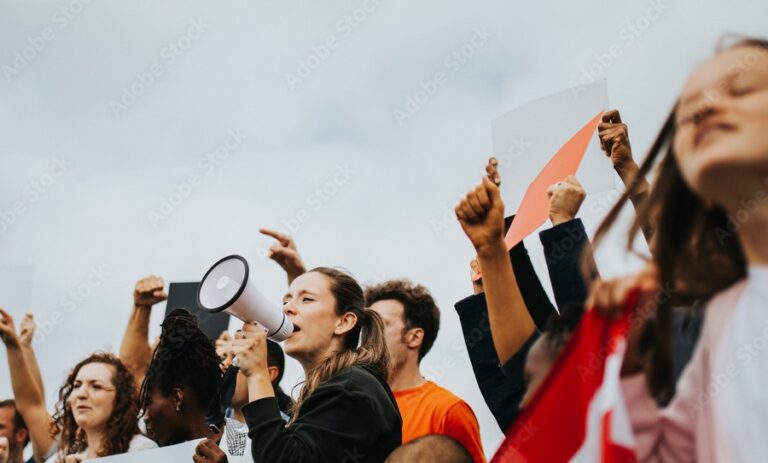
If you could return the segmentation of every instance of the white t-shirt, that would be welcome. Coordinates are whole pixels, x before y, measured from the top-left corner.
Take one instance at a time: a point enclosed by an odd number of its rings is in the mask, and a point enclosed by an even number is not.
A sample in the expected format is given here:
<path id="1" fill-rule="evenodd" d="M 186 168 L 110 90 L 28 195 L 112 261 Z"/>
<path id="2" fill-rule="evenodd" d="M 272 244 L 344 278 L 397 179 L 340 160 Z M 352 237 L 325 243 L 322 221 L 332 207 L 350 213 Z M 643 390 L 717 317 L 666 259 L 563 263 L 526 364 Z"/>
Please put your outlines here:
<path id="1" fill-rule="evenodd" d="M 158 446 L 154 441 L 140 434 L 136 434 L 132 439 L 129 444 L 128 452 L 133 452 L 150 449 L 157 448 Z M 58 463 L 58 455 L 54 444 L 54 451 L 52 455 L 44 463 Z M 82 452 L 80 452 L 80 455 L 86 456 L 88 452 L 87 448 Z"/>
<path id="2" fill-rule="evenodd" d="M 768 396 L 765 392 L 765 386 L 768 382 L 768 266 L 750 266 L 746 284 L 729 323 L 721 328 L 724 332 L 722 344 L 715 353 L 715 367 L 712 372 L 717 388 L 709 392 L 717 408 L 722 426 L 730 431 L 724 438 L 725 448 L 735 461 L 765 461 L 768 451 L 768 441 L 765 437 L 768 429 Z"/>

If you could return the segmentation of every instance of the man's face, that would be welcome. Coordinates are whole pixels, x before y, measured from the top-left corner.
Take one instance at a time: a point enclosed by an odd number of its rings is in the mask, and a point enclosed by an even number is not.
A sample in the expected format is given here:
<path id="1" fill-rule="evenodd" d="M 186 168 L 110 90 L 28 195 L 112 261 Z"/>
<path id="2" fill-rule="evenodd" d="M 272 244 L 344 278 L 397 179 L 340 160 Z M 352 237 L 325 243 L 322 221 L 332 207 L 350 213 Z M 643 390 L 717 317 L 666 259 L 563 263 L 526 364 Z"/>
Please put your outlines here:
<path id="1" fill-rule="evenodd" d="M 552 353 L 547 345 L 546 340 L 547 333 L 535 341 L 528 353 L 525 364 L 524 373 L 527 385 L 527 389 L 520 405 L 521 409 L 526 405 L 547 376 L 558 355 Z"/>
<path id="2" fill-rule="evenodd" d="M 24 429 L 16 429 L 14 423 L 15 409 L 11 407 L 0 407 L 0 437 L 6 437 L 9 442 L 9 453 L 11 457 L 22 452 L 27 435 L 27 431 Z"/>
<path id="3" fill-rule="evenodd" d="M 378 313 L 384 322 L 385 330 L 385 336 L 392 363 L 393 369 L 396 370 L 406 361 L 409 348 L 406 342 L 405 337 L 407 333 L 404 317 L 404 307 L 398 300 L 379 300 L 368 308 Z"/>

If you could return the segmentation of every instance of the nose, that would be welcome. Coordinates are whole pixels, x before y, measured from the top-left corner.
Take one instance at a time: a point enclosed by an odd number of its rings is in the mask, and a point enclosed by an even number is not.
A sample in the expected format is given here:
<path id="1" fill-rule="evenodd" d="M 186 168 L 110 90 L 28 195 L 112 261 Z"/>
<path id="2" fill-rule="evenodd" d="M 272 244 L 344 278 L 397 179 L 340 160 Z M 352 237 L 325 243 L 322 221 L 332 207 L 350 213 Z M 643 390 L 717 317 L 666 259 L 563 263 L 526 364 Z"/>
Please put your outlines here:
<path id="1" fill-rule="evenodd" d="M 73 392 L 73 396 L 76 398 L 84 399 L 87 395 L 87 391 L 86 393 L 87 387 L 83 384 L 79 386 L 74 388 Z"/>
<path id="2" fill-rule="evenodd" d="M 693 123 L 698 126 L 708 119 L 717 112 L 716 107 L 712 104 L 705 104 L 693 114 L 692 119 Z"/>
<path id="3" fill-rule="evenodd" d="M 283 309 L 284 313 L 287 315 L 296 315 L 297 313 L 296 309 L 294 305 L 294 301 L 293 299 L 284 304 Z"/>

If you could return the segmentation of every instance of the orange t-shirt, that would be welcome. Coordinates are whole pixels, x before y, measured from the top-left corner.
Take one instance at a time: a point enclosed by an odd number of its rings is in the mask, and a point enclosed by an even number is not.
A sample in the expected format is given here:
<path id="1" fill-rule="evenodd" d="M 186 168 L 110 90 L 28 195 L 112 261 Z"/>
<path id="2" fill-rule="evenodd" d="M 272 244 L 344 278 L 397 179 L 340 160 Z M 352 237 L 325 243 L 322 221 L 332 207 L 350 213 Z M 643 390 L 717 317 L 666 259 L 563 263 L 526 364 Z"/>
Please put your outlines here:
<path id="1" fill-rule="evenodd" d="M 397 391 L 393 391 L 402 417 L 402 436 L 403 444 L 420 437 L 432 434 L 446 435 L 455 439 L 459 442 L 471 453 L 476 463 L 485 463 L 477 419 L 469 405 L 449 391 L 430 381 L 426 381 L 423 385 L 416 388 Z"/>

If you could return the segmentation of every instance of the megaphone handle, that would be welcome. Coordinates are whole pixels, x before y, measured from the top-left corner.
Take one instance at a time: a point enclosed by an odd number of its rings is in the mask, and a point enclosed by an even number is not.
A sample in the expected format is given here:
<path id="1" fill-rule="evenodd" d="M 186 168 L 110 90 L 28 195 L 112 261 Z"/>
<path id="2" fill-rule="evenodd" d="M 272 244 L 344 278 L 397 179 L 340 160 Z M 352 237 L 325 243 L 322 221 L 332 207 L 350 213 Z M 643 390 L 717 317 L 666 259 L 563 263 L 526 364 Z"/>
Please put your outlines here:
<path id="1" fill-rule="evenodd" d="M 249 323 L 251 324 L 258 327 L 268 334 L 269 331 L 262 325 L 258 322 L 254 321 Z M 240 364 L 239 359 L 236 355 L 232 361 L 231 365 L 235 367 L 239 368 Z"/>

